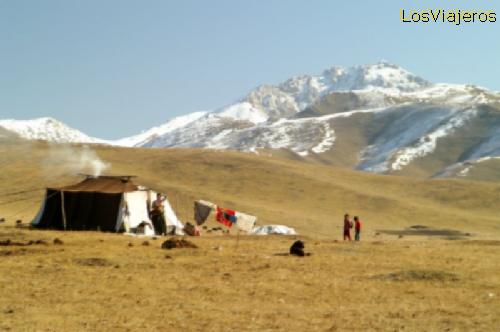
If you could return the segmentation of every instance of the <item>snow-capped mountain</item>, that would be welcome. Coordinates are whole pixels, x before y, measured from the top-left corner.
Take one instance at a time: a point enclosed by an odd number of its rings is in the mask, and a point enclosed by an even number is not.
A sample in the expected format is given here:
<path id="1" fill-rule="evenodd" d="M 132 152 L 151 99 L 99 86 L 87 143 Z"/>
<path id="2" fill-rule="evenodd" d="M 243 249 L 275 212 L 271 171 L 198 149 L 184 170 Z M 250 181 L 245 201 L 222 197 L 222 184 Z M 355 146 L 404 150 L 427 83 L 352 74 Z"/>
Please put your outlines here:
<path id="1" fill-rule="evenodd" d="M 382 62 L 375 65 L 346 68 L 334 67 L 317 76 L 299 76 L 288 80 L 276 86 L 268 85 L 261 85 L 239 101 L 230 105 L 204 114 L 199 112 L 173 119 L 162 126 L 152 129 L 130 139 L 119 140 L 119 144 L 131 144 L 135 146 L 164 147 L 175 146 L 241 148 L 248 149 L 282 147 L 289 148 L 286 137 L 278 137 L 291 131 L 302 123 L 308 123 L 312 120 L 296 121 L 282 121 L 286 119 L 291 120 L 308 107 L 331 93 L 355 93 L 364 108 L 375 108 L 391 105 L 394 98 L 402 93 L 415 91 L 431 85 L 430 83 L 397 66 Z M 249 135 L 255 137 L 259 132 L 270 139 L 258 139 L 261 143 L 253 145 L 241 136 Z M 229 136 L 242 138 L 245 142 L 238 142 L 224 138 Z M 265 134 L 276 130 L 281 131 L 279 135 Z M 176 125 L 183 122 L 183 127 Z"/>
<path id="2" fill-rule="evenodd" d="M 152 128 L 137 135 L 122 139 L 112 142 L 112 144 L 128 147 L 139 146 L 145 146 L 150 141 L 155 138 L 160 137 L 169 133 L 175 130 L 183 127 L 197 120 L 206 114 L 208 112 L 196 112 L 185 115 L 177 117 L 160 126 Z"/>
<path id="3" fill-rule="evenodd" d="M 199 114 L 191 121 L 182 121 L 184 126 L 165 125 L 169 130 L 143 138 L 137 146 L 150 147 L 192 147 L 256 151 L 260 149 L 288 149 L 303 157 L 319 157 L 322 161 L 336 164 L 335 147 L 350 138 L 336 132 L 339 126 L 344 126 L 347 118 L 372 119 L 369 123 L 356 126 L 363 132 L 370 132 L 372 137 L 363 137 L 364 142 L 354 150 L 356 162 L 348 166 L 362 170 L 383 173 L 398 172 L 434 153 L 440 141 L 453 135 L 457 135 L 487 114 L 494 117 L 500 114 L 493 109 L 485 110 L 484 106 L 500 102 L 499 94 L 476 86 L 449 84 L 433 84 L 397 66 L 385 63 L 347 68 L 335 67 L 325 71 L 320 76 L 298 76 L 276 86 L 260 86 L 238 102 L 209 113 Z M 470 160 L 499 155 L 500 140 L 496 139 L 495 125 L 484 133 L 484 139 L 459 158 Z M 484 129 L 490 125 L 481 124 Z M 180 120 L 173 119 L 172 124 Z"/>
<path id="4" fill-rule="evenodd" d="M 346 92 L 350 91 L 373 96 L 382 94 L 391 95 L 397 95 L 404 92 L 411 92 L 432 85 L 420 77 L 414 75 L 400 67 L 384 62 L 374 65 L 349 67 L 351 68 L 336 67 L 326 70 L 320 75 L 316 76 L 305 75 L 292 78 L 277 86 L 263 85 L 252 91 L 238 103 L 229 106 L 216 111 L 222 116 L 230 117 L 239 120 L 247 120 L 253 123 L 258 123 L 292 116 L 308 107 L 325 95 L 335 92 Z"/>
<path id="5" fill-rule="evenodd" d="M 10 119 L 4 120 L 0 120 L 0 127 L 16 134 L 22 138 L 30 140 L 42 140 L 59 143 L 106 143 L 106 141 L 91 137 L 90 137 L 79 131 L 68 126 L 61 122 L 49 117 L 48 117 L 29 120 L 16 120 Z"/>
<path id="6" fill-rule="evenodd" d="M 500 157 L 500 94 L 477 86 L 431 83 L 397 66 L 384 62 L 373 65 L 349 67 L 333 67 L 316 76 L 297 76 L 277 85 L 261 85 L 236 103 L 208 112 L 197 112 L 178 117 L 138 135 L 108 143 L 123 146 L 159 148 L 172 147 L 188 147 L 226 149 L 257 152 L 261 149 L 285 149 L 311 161 L 343 166 L 379 173 L 415 173 L 433 176 L 463 176 L 472 166 L 490 158 Z M 70 142 L 105 142 L 87 136 L 52 119 L 38 119 L 28 126 L 28 122 L 2 121 L 0 126 L 13 131 L 26 138 Z"/>

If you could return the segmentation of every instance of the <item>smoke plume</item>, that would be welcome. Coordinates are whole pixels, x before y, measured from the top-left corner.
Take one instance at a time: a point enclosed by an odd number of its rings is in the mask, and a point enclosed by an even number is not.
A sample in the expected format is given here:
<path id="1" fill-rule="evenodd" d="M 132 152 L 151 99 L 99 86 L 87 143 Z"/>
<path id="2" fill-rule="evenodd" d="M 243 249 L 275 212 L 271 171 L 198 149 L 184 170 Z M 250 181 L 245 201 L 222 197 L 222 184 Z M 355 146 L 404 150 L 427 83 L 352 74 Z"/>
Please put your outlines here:
<path id="1" fill-rule="evenodd" d="M 80 173 L 89 174 L 96 176 L 102 175 L 104 171 L 110 169 L 111 165 L 103 161 L 99 157 L 89 146 L 75 147 L 64 145 L 54 145 L 51 148 L 45 158 L 43 165 L 45 169 L 44 173 L 56 175 L 75 175 Z"/>

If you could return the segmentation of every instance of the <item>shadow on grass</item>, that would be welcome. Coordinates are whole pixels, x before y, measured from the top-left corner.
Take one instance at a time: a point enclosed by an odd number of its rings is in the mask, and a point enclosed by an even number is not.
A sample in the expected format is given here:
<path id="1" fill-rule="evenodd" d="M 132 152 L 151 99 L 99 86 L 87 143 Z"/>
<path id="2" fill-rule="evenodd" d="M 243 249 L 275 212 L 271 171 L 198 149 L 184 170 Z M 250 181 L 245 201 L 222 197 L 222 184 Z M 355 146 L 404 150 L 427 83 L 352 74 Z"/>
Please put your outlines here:
<path id="1" fill-rule="evenodd" d="M 385 274 L 377 275 L 372 277 L 372 279 L 403 282 L 406 281 L 423 281 L 446 282 L 455 282 L 459 281 L 459 277 L 453 273 L 443 271 L 427 270 L 405 270 L 401 271 Z"/>
<path id="2" fill-rule="evenodd" d="M 436 229 L 429 227 L 421 225 L 415 225 L 406 229 L 400 230 L 378 230 L 378 232 L 385 234 L 391 235 L 402 236 L 420 236 L 439 237 L 443 237 L 449 240 L 458 240 L 467 238 L 472 236 L 472 234 L 450 229 Z"/>

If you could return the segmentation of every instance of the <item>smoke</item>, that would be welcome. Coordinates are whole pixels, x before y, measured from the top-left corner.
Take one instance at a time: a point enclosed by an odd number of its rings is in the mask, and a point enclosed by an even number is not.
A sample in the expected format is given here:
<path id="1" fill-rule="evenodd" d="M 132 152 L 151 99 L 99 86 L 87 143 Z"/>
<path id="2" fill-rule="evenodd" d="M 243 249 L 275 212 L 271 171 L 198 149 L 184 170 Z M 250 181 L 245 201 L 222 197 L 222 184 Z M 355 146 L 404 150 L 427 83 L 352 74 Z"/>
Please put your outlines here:
<path id="1" fill-rule="evenodd" d="M 57 144 L 59 145 L 52 145 L 44 159 L 43 163 L 44 173 L 51 175 L 55 175 L 59 176 L 64 175 L 75 175 L 80 173 L 89 174 L 95 176 L 100 176 L 107 170 L 111 168 L 110 164 L 103 161 L 99 157 L 89 146 L 75 147 Z"/>

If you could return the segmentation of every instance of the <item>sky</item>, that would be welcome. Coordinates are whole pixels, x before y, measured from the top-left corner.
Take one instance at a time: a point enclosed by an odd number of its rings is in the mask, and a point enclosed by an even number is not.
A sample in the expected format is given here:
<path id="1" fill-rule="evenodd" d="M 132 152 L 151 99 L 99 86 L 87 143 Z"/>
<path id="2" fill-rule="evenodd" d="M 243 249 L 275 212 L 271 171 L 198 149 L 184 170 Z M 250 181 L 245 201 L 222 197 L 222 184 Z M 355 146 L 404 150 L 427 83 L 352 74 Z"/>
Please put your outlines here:
<path id="1" fill-rule="evenodd" d="M 304 74 L 318 74 L 329 67 L 371 64 L 383 60 L 396 64 L 432 82 L 476 84 L 500 92 L 500 22 L 457 25 L 440 23 L 402 23 L 399 10 L 438 8 L 448 9 L 495 10 L 500 21 L 500 1 L 475 0 L 465 1 L 424 1 L 250 0 L 85 0 L 0 0 L 0 118 L 30 119 L 40 117 L 53 117 L 92 136 L 107 139 L 126 137 L 163 123 L 172 117 L 200 110 L 214 110 L 238 100 L 259 84 L 275 84 L 294 76 Z"/>

